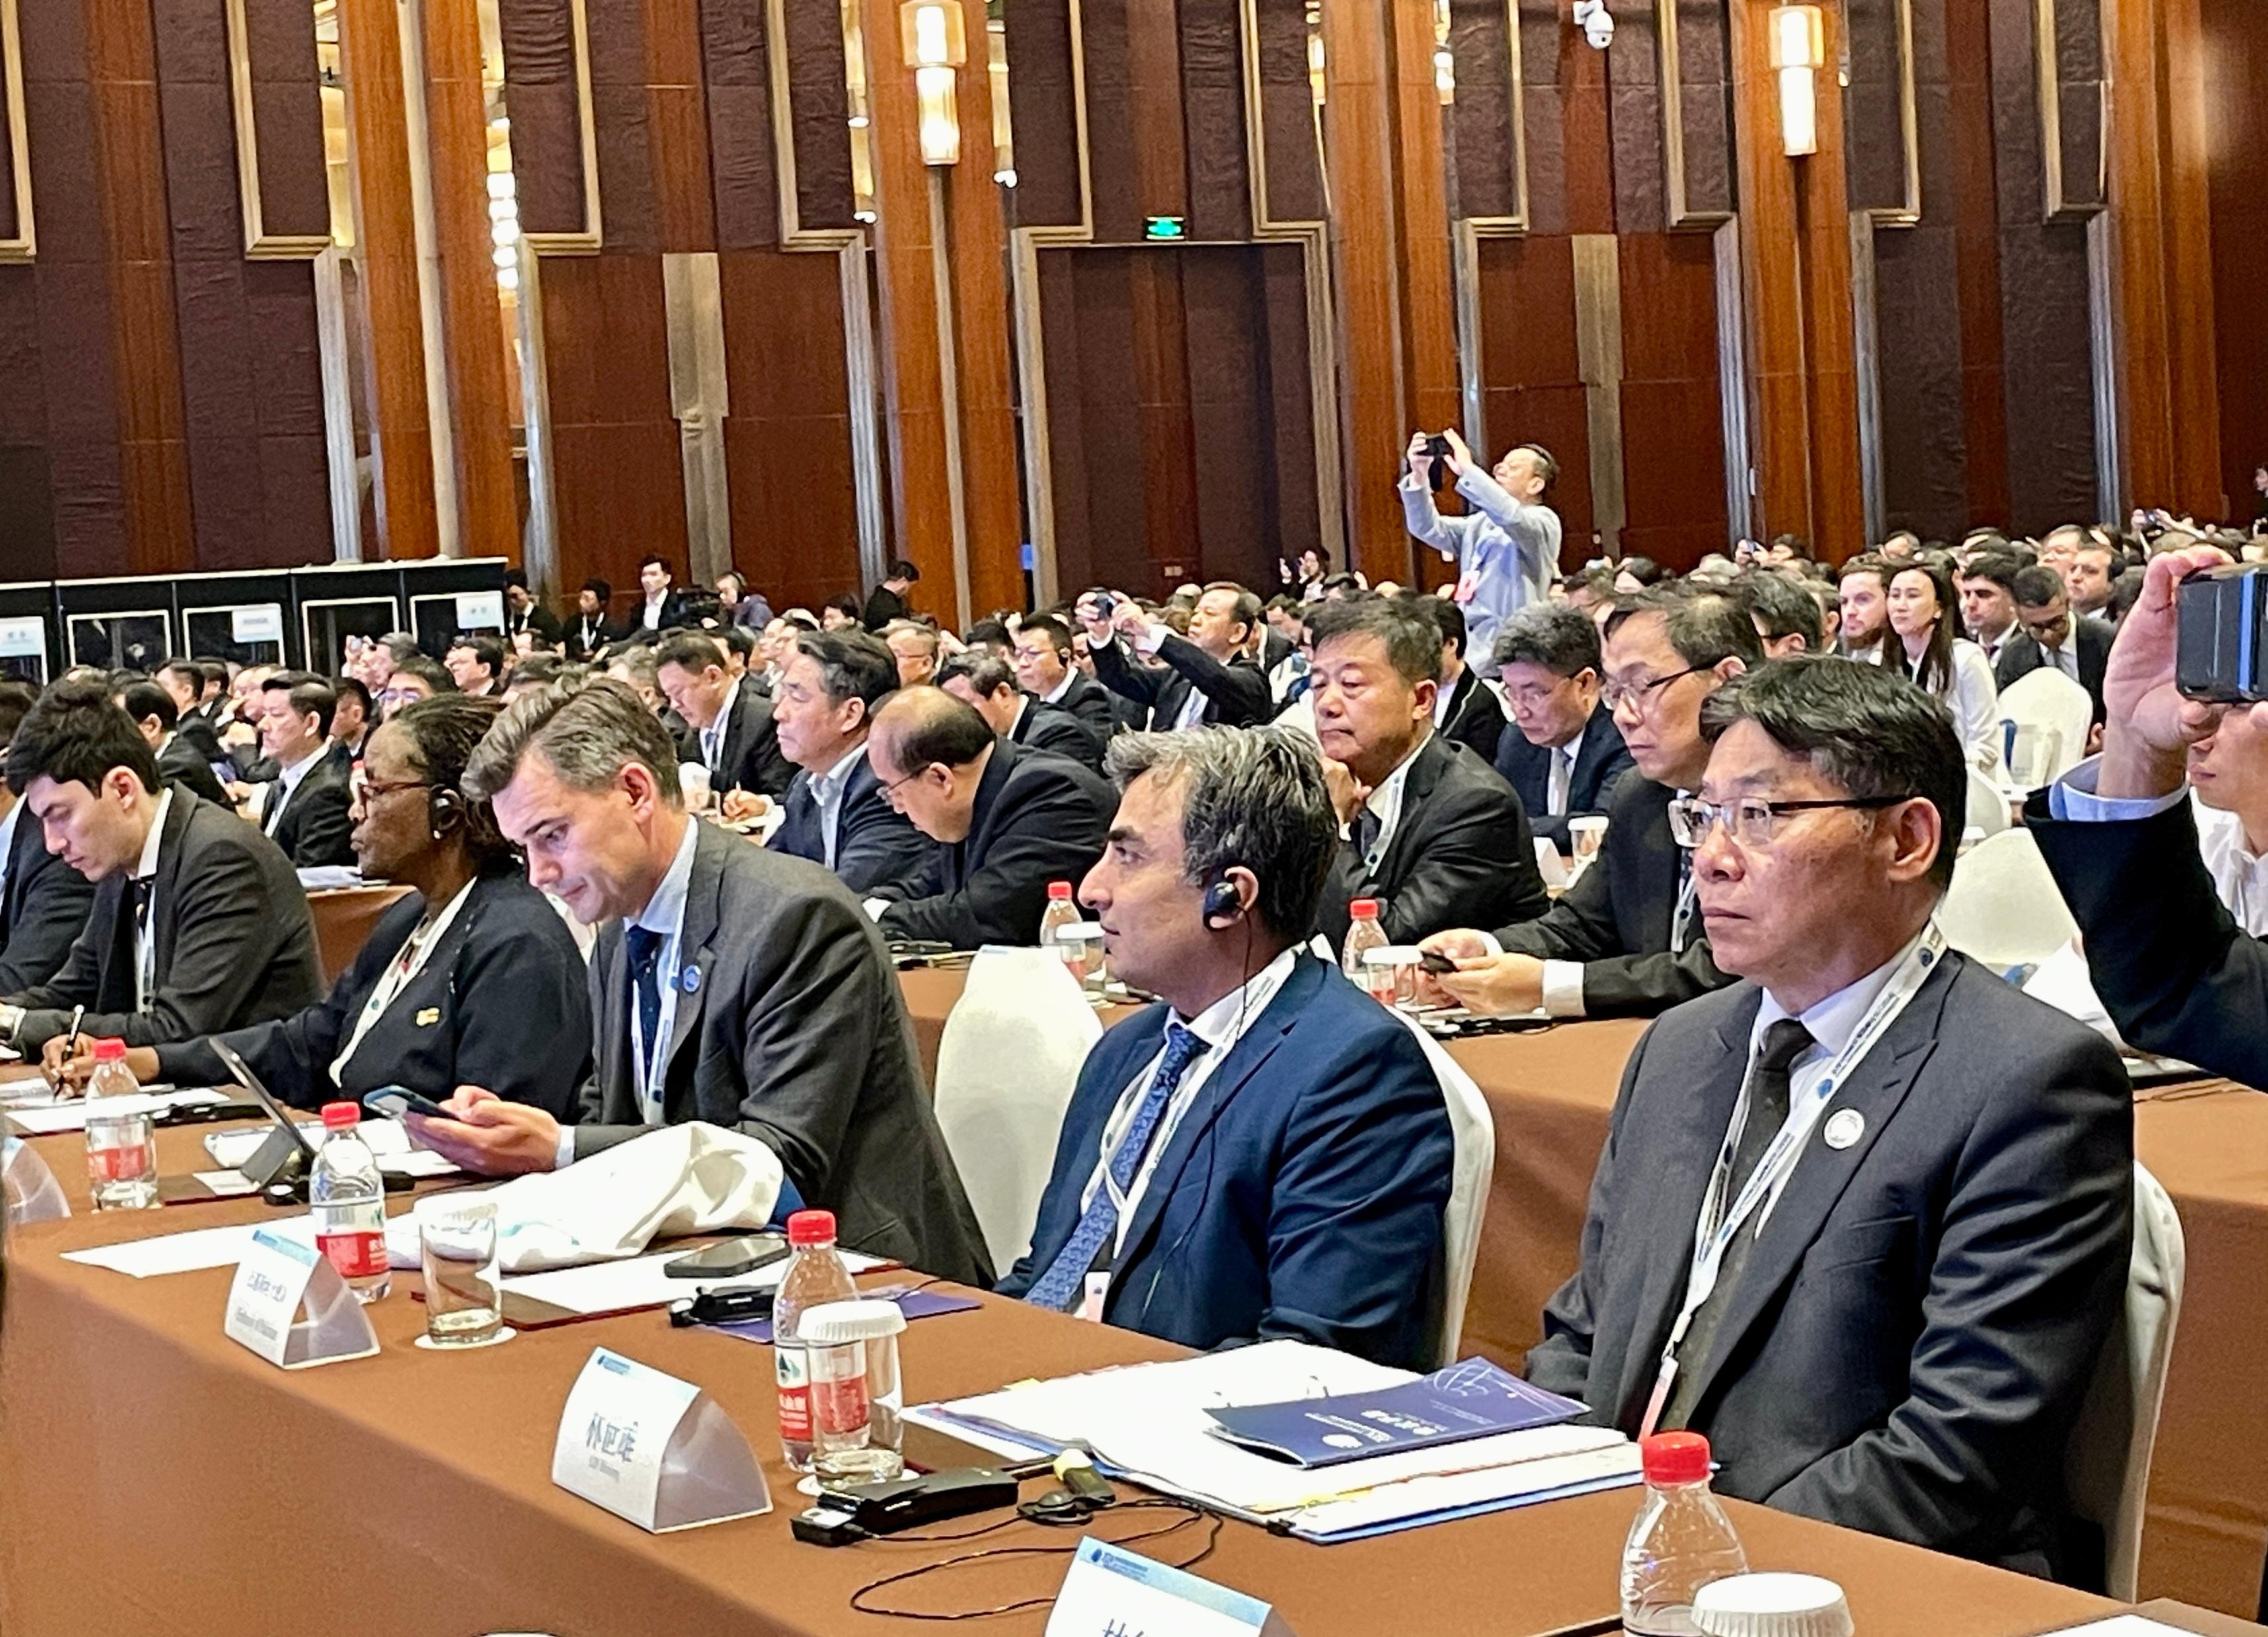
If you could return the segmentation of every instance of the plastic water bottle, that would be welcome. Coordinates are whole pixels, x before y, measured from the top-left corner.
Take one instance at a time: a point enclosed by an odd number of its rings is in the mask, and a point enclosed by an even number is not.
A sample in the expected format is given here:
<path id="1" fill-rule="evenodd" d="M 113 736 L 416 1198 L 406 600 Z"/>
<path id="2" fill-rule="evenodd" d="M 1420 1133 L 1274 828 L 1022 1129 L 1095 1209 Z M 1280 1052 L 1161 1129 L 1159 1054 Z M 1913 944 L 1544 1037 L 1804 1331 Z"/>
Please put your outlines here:
<path id="1" fill-rule="evenodd" d="M 1052 881 L 1048 886 L 1048 902 L 1040 924 L 1039 942 L 1042 948 L 1052 948 L 1065 963 L 1073 966 L 1075 977 L 1082 974 L 1086 952 L 1084 940 L 1066 940 L 1058 936 L 1062 929 L 1081 924 L 1081 914 L 1073 898 L 1072 884 L 1067 881 Z"/>
<path id="2" fill-rule="evenodd" d="M 320 1112 L 327 1137 L 315 1159 L 308 1189 L 318 1247 L 360 1301 L 367 1304 L 386 1296 L 391 1287 L 385 1235 L 384 1186 L 376 1159 L 358 1133 L 359 1109 L 352 1102 L 338 1102 L 326 1104 Z"/>
<path id="3" fill-rule="evenodd" d="M 808 1209 L 791 1213 L 786 1226 L 792 1254 L 775 1296 L 772 1319 L 780 1431 L 784 1457 L 798 1471 L 810 1471 L 813 1458 L 813 1422 L 810 1362 L 796 1327 L 803 1312 L 814 1307 L 856 1299 L 857 1293 L 850 1271 L 836 1248 L 836 1220 L 830 1211 Z"/>
<path id="4" fill-rule="evenodd" d="M 91 1191 L 96 1209 L 147 1208 L 158 1206 L 158 1169 L 153 1119 L 136 1077 L 127 1065 L 125 1043 L 119 1038 L 98 1040 L 94 1049 L 95 1067 L 86 1088 L 85 1152 Z M 105 1111 L 103 1102 L 111 1102 L 118 1111 Z"/>
<path id="5" fill-rule="evenodd" d="M 1370 949 L 1388 947 L 1388 941 L 1378 920 L 1380 903 L 1375 898 L 1354 899 L 1350 906 L 1351 923 L 1341 955 L 1343 969 L 1349 979 L 1367 992 L 1376 992 L 1373 970 L 1366 967 L 1364 958 Z M 1383 974 L 1390 999 L 1392 981 L 1390 971 Z"/>
<path id="6" fill-rule="evenodd" d="M 1637 1637 L 1697 1637 L 1698 1628 L 1691 1618 L 1692 1600 L 1704 1585 L 1748 1571 L 1745 1553 L 1710 1484 L 1710 1448 L 1705 1436 L 1680 1430 L 1661 1434 L 1640 1441 L 1646 1493 L 1624 1548 L 1620 1587 L 1623 1629 Z"/>

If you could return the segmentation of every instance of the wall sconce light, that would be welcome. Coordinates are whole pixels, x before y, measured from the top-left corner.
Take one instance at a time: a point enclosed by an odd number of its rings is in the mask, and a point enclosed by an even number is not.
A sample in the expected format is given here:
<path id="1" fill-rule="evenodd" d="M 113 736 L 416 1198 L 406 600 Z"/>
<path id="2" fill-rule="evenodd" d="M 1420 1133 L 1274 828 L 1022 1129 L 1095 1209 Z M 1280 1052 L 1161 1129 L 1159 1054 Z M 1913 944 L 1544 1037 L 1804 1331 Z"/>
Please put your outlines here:
<path id="1" fill-rule="evenodd" d="M 1815 75 L 1826 63 L 1822 8 L 1815 4 L 1779 4 L 1770 12 L 1770 65 L 1778 74 L 1784 152 L 1788 157 L 1809 156 L 1817 152 L 1817 122 Z"/>
<path id="2" fill-rule="evenodd" d="M 956 70 L 967 62 L 967 48 L 963 15 L 959 0 L 903 0 L 900 9 L 902 54 L 907 66 L 914 70 L 917 94 L 919 144 L 925 165 L 947 167 L 959 163 L 961 143 L 955 90 Z"/>

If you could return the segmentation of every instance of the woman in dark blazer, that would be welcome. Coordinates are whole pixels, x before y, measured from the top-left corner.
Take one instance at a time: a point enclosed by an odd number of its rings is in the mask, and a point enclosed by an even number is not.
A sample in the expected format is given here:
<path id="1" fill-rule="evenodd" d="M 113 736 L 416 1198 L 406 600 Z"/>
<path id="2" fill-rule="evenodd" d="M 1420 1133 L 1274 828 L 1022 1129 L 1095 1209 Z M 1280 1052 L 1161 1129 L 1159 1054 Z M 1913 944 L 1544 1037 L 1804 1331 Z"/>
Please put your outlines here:
<path id="1" fill-rule="evenodd" d="M 129 1051 L 128 1063 L 139 1079 L 190 1085 L 228 1084 L 229 1076 L 210 1042 L 229 1044 L 280 1099 L 306 1109 L 396 1084 L 440 1100 L 472 1082 L 573 1119 L 578 1089 L 589 1071 L 592 1032 L 586 969 L 573 936 L 555 908 L 532 886 L 486 805 L 466 797 L 460 785 L 466 763 L 498 712 L 494 701 L 447 694 L 406 706 L 372 734 L 355 780 L 353 844 L 364 874 L 414 887 L 379 919 L 357 961 L 323 1000 L 291 1016 L 220 1035 Z M 85 1054 L 66 1071 L 76 1081 L 92 1067 Z"/>

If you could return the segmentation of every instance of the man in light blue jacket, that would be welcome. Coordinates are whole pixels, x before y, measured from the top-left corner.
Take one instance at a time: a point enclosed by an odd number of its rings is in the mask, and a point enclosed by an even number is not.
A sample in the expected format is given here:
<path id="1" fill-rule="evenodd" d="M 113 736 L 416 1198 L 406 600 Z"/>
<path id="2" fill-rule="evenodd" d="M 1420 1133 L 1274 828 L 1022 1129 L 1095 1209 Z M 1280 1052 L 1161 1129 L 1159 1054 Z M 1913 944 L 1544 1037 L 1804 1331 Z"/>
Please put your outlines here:
<path id="1" fill-rule="evenodd" d="M 1483 675 L 1493 676 L 1496 630 L 1506 617 L 1528 603 L 1544 600 L 1557 572 L 1562 529 L 1559 519 L 1541 499 L 1557 474 L 1557 462 L 1541 446 L 1525 443 L 1511 449 L 1491 473 L 1483 469 L 1455 430 L 1442 433 L 1449 450 L 1443 461 L 1472 510 L 1462 517 L 1442 517 L 1435 506 L 1428 433 L 1414 434 L 1409 448 L 1407 468 L 1399 485 L 1410 534 L 1458 565 L 1459 578 L 1453 599 L 1463 608 L 1469 627 L 1468 652 Z"/>

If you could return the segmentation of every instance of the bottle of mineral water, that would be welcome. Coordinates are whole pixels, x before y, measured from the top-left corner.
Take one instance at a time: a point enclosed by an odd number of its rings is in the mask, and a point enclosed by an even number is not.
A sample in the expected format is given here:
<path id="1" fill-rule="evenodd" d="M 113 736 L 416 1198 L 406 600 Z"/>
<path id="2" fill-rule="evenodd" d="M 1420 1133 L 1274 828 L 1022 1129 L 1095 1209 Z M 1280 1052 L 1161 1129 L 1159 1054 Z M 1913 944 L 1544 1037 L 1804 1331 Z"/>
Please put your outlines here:
<path id="1" fill-rule="evenodd" d="M 1679 1431 L 1656 1434 L 1640 1442 L 1646 1490 L 1624 1550 L 1620 1582 L 1623 1630 L 1635 1637 L 1697 1637 L 1690 1605 L 1702 1586 L 1748 1570 L 1745 1553 L 1710 1484 L 1711 1459 L 1707 1439 L 1696 1433 Z"/>
<path id="2" fill-rule="evenodd" d="M 1344 970 L 1350 980 L 1366 992 L 1377 992 L 1373 973 L 1366 965 L 1364 957 L 1370 949 L 1387 947 L 1388 941 L 1379 922 L 1380 903 L 1376 898 L 1361 898 L 1353 900 L 1350 906 L 1351 922 L 1340 958 Z M 1386 975 L 1388 998 L 1391 999 L 1391 973 Z"/>
<path id="3" fill-rule="evenodd" d="M 772 1316 L 780 1430 L 784 1457 L 798 1471 L 810 1471 L 813 1456 L 813 1430 L 810 1362 L 796 1330 L 801 1313 L 813 1307 L 856 1299 L 857 1292 L 850 1271 L 836 1248 L 836 1222 L 830 1211 L 806 1209 L 791 1213 L 786 1226 L 792 1253 L 776 1294 Z"/>
<path id="4" fill-rule="evenodd" d="M 308 1187 L 318 1247 L 363 1303 L 384 1298 L 391 1287 L 386 1242 L 383 1179 L 373 1154 L 358 1132 L 359 1109 L 350 1102 L 325 1104 L 321 1113 L 327 1138 L 316 1156 Z"/>
<path id="5" fill-rule="evenodd" d="M 1072 884 L 1067 881 L 1052 881 L 1048 886 L 1048 902 L 1039 928 L 1039 942 L 1042 948 L 1052 949 L 1065 963 L 1073 966 L 1075 977 L 1080 975 L 1086 952 L 1085 940 L 1060 940 L 1060 929 L 1081 924 L 1081 914 L 1073 898 Z"/>
<path id="6" fill-rule="evenodd" d="M 95 1068 L 86 1087 L 85 1153 L 91 1189 L 96 1209 L 146 1208 L 158 1205 L 158 1171 L 153 1118 L 126 1060 L 126 1046 L 122 1039 L 106 1038 L 95 1043 Z"/>

